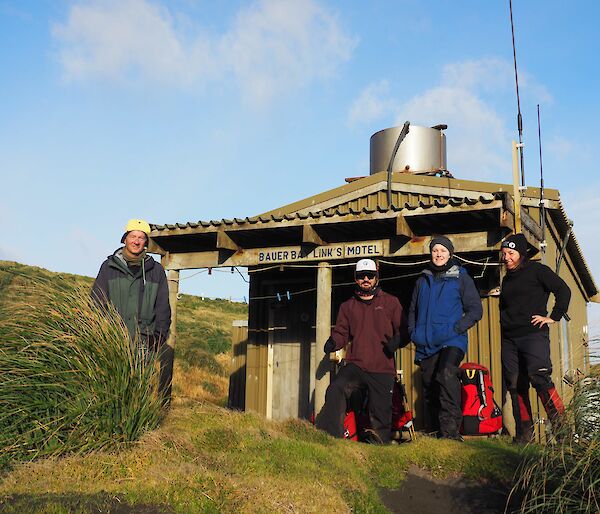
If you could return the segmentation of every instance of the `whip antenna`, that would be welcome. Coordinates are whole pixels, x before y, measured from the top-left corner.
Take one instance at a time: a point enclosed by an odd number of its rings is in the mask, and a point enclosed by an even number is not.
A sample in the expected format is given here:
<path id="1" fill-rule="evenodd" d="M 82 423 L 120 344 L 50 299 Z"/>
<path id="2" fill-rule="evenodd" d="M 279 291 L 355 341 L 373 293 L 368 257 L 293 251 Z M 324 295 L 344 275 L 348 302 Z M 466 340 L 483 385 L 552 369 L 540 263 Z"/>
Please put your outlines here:
<path id="1" fill-rule="evenodd" d="M 540 200 L 539 204 L 540 214 L 540 223 L 542 234 L 542 240 L 540 244 L 540 248 L 542 252 L 542 260 L 545 260 L 546 241 L 545 237 L 546 215 L 545 211 L 544 184 L 543 172 L 542 153 L 541 131 L 540 112 L 540 107 L 537 103 L 538 132 L 539 150 L 540 174 Z"/>
<path id="2" fill-rule="evenodd" d="M 525 187 L 524 166 L 523 144 L 522 137 L 523 131 L 522 118 L 520 106 L 520 101 L 518 77 L 516 54 L 516 50 L 512 6 L 512 0 L 509 0 L 510 19 L 511 25 L 513 57 L 516 88 L 517 106 L 518 110 L 517 119 L 517 125 L 519 137 L 519 149 L 521 173 L 521 186 Z"/>

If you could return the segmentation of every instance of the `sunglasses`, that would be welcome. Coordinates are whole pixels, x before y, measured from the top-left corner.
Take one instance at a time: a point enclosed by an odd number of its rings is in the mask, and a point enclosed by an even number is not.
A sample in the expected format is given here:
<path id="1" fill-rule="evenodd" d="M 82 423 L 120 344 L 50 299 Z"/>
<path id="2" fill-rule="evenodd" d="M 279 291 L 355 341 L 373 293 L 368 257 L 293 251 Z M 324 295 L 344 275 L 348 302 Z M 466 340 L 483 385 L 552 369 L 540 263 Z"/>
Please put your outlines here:
<path id="1" fill-rule="evenodd" d="M 370 280 L 376 279 L 377 273 L 373 271 L 361 271 L 355 273 L 355 276 L 357 280 L 362 280 L 366 278 Z"/>

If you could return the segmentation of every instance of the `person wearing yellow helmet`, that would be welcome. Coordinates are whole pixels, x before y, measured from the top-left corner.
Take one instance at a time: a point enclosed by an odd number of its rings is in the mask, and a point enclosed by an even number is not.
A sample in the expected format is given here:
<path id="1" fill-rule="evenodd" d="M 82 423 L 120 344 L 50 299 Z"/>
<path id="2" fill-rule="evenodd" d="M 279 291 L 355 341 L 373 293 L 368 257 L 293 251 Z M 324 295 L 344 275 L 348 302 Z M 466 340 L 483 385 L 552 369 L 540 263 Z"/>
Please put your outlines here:
<path id="1" fill-rule="evenodd" d="M 120 314 L 128 330 L 131 339 L 142 356 L 146 357 L 152 352 L 159 352 L 168 338 L 171 319 L 171 309 L 169 303 L 166 275 L 163 266 L 146 253 L 151 227 L 145 220 L 133 219 L 127 222 L 121 241 L 124 245 L 118 249 L 103 262 L 92 288 L 92 296 L 100 305 L 106 305 L 110 302 Z M 161 389 L 170 395 L 170 384 L 163 384 Z"/>

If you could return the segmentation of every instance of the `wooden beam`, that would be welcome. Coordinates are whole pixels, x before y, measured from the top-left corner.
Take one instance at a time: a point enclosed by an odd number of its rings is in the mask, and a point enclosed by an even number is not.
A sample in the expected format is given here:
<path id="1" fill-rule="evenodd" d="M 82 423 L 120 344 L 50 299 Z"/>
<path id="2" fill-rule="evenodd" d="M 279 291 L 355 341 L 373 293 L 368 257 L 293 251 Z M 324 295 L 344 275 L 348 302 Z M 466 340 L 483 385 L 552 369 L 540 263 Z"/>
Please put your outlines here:
<path id="1" fill-rule="evenodd" d="M 398 214 L 396 218 L 396 236 L 406 236 L 412 238 L 414 235 L 412 230 L 408 224 L 405 218 L 402 214 Z"/>
<path id="2" fill-rule="evenodd" d="M 525 228 L 528 231 L 539 241 L 543 240 L 541 227 L 528 213 L 523 206 L 520 201 L 520 220 L 521 230 L 523 233 Z M 504 220 L 501 218 L 501 226 L 514 230 L 515 222 L 514 218 L 515 210 L 515 203 L 513 198 L 508 194 L 505 199 L 505 209 L 503 213 Z M 513 222 L 513 227 L 509 226 L 505 224 L 511 221 Z"/>
<path id="3" fill-rule="evenodd" d="M 543 239 L 542 231 L 540 226 L 527 212 L 522 206 L 521 209 L 521 221 L 522 227 L 527 229 L 538 241 L 542 241 Z"/>
<path id="4" fill-rule="evenodd" d="M 525 206 L 539 208 L 539 198 L 522 197 L 521 204 Z M 560 209 L 559 201 L 551 200 L 544 198 L 546 209 Z"/>
<path id="5" fill-rule="evenodd" d="M 148 245 L 147 249 L 148 253 L 157 254 L 163 256 L 167 254 L 167 252 L 151 238 L 149 238 Z"/>
<path id="6" fill-rule="evenodd" d="M 460 234 L 446 234 L 452 242 L 457 253 L 462 253 L 488 251 L 495 251 L 500 249 L 500 242 L 497 242 L 497 235 L 495 231 L 487 232 L 479 232 Z M 429 255 L 429 244 L 434 236 L 425 236 L 413 238 L 395 252 L 386 253 L 386 257 L 403 257 Z"/>
<path id="7" fill-rule="evenodd" d="M 317 245 L 325 245 L 326 243 L 317 233 L 313 227 L 314 226 L 305 223 L 302 227 L 302 242 L 305 243 Z"/>
<path id="8" fill-rule="evenodd" d="M 167 269 L 193 269 L 211 267 L 251 266 L 268 267 L 282 263 L 293 264 L 303 264 L 309 262 L 318 262 L 334 260 L 352 260 L 365 257 L 401 257 L 429 255 L 429 246 L 432 236 L 414 237 L 400 247 L 390 243 L 390 239 L 385 239 L 366 241 L 351 241 L 318 246 L 307 251 L 302 245 L 280 247 L 245 249 L 228 256 L 220 256 L 218 251 L 179 253 L 170 253 L 165 261 Z M 499 249 L 498 234 L 496 230 L 458 234 L 448 234 L 457 252 L 493 251 Z"/>
<path id="9" fill-rule="evenodd" d="M 239 251 L 240 247 L 236 244 L 226 232 L 223 228 L 220 228 L 217 232 L 216 248 L 220 249 L 224 249 L 234 251 Z"/>
<path id="10" fill-rule="evenodd" d="M 503 209 L 500 216 L 499 225 L 504 228 L 509 229 L 510 233 L 514 231 L 514 214 L 507 209 Z"/>

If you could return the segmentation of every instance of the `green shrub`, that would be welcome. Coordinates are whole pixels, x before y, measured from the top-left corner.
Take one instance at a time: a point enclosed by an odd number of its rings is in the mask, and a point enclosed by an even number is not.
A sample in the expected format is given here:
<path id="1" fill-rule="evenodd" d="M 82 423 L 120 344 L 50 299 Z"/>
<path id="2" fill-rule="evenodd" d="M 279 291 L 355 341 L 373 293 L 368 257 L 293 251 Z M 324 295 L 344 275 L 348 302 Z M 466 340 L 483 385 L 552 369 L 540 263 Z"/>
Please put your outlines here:
<path id="1" fill-rule="evenodd" d="M 600 371 L 596 368 L 585 378 L 576 384 L 573 399 L 568 407 L 564 422 L 556 432 L 554 444 L 547 444 L 539 453 L 525 461 L 516 472 L 517 480 L 513 493 L 522 496 L 521 513 L 579 513 L 594 514 L 600 512 Z"/>
<path id="2" fill-rule="evenodd" d="M 132 348 L 126 328 L 115 309 L 103 310 L 90 300 L 89 287 L 78 285 L 59 277 L 52 280 L 41 278 L 34 279 L 20 272 L 18 267 L 0 267 L 0 283 L 7 284 L 0 300 L 0 437 L 0 462 L 6 463 L 18 458 L 27 460 L 40 456 L 113 447 L 139 438 L 142 433 L 157 426 L 161 408 L 156 392 L 157 377 L 153 357 L 146 360 Z"/>

